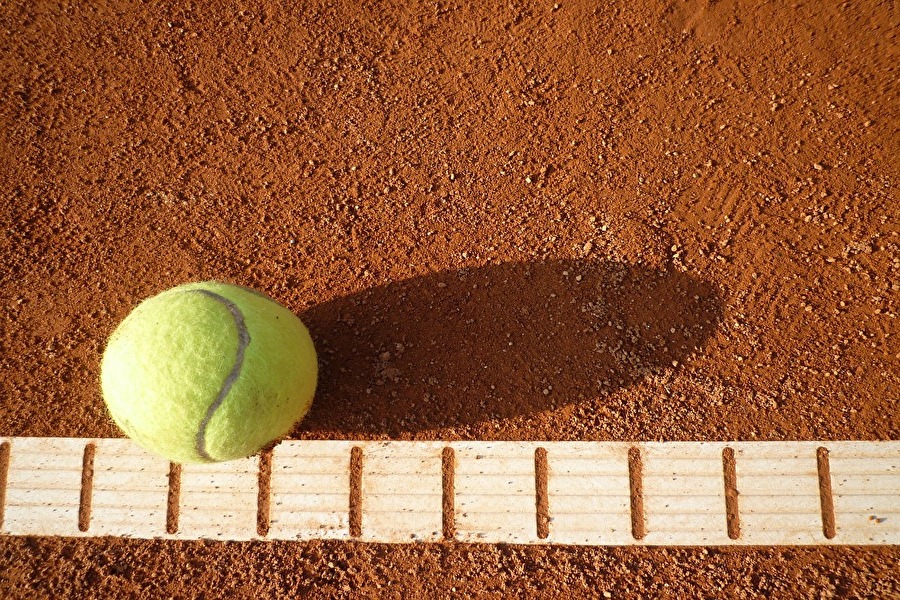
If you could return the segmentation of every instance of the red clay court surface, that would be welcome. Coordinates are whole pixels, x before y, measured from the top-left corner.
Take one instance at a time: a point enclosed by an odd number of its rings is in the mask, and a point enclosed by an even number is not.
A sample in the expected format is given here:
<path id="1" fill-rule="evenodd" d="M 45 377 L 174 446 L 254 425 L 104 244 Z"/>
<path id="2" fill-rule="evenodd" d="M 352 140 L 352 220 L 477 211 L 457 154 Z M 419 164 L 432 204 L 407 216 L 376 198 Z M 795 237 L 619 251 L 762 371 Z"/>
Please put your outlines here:
<path id="1" fill-rule="evenodd" d="M 323 370 L 313 410 L 291 435 L 296 439 L 709 441 L 896 440 L 900 437 L 900 348 L 896 315 L 900 276 L 900 213 L 894 189 L 898 173 L 897 12 L 891 2 L 560 2 L 539 3 L 274 3 L 144 6 L 138 3 L 6 3 L 0 6 L 0 245 L 4 266 L 0 279 L 0 436 L 118 437 L 99 394 L 99 361 L 107 336 L 140 299 L 186 281 L 218 279 L 258 288 L 300 315 L 314 334 Z M 900 593 L 897 547 L 649 548 L 329 542 L 239 542 L 1 537 L 0 589 L 5 597 L 467 597 L 704 596 L 889 597 Z"/>

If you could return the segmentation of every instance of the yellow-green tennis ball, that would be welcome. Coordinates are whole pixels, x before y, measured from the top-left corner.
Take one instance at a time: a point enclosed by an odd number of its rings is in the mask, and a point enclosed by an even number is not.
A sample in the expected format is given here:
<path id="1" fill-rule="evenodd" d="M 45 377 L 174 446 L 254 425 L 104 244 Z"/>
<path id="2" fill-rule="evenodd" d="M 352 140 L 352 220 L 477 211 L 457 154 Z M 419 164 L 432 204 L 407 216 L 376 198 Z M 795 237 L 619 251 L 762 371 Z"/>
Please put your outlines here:
<path id="1" fill-rule="evenodd" d="M 100 373 L 103 397 L 114 420 L 137 444 L 176 463 L 205 462 L 231 460 L 251 455 L 288 433 L 310 408 L 317 380 L 317 362 L 313 343 L 305 326 L 294 314 L 270 298 L 247 288 L 215 282 L 181 285 L 144 301 L 114 330 L 103 356 Z"/>

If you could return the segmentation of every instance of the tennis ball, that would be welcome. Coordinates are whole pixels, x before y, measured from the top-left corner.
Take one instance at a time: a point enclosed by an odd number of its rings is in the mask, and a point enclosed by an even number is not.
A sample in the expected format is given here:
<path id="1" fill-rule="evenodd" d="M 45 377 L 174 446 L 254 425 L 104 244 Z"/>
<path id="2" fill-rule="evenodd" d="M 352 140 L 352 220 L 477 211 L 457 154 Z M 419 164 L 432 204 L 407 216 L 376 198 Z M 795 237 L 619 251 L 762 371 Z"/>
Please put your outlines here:
<path id="1" fill-rule="evenodd" d="M 248 456 L 288 433 L 310 408 L 317 380 L 317 362 L 314 346 L 306 327 L 294 314 L 267 296 L 247 288 L 215 282 L 181 285 L 141 302 L 120 324 L 109 339 L 101 364 L 101 384 L 104 400 L 115 422 L 139 445 L 174 462 L 185 463 L 224 461 Z"/>

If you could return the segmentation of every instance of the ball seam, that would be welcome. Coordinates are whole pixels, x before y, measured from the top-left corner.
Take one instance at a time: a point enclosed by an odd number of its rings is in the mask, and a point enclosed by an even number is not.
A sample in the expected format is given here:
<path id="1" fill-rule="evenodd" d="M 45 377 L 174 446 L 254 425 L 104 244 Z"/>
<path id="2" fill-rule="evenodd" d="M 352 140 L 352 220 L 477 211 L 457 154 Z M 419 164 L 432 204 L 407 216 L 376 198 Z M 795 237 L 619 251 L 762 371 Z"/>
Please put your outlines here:
<path id="1" fill-rule="evenodd" d="M 206 289 L 191 290 L 191 292 L 202 294 L 223 305 L 228 309 L 234 320 L 238 336 L 238 346 L 235 361 L 216 398 L 208 408 L 206 413 L 199 426 L 195 441 L 195 449 L 202 458 L 208 461 L 216 461 L 208 452 L 206 445 L 206 432 L 212 418 L 218 409 L 223 403 L 241 372 L 247 347 L 251 341 L 243 313 L 235 303 L 221 295 Z"/>

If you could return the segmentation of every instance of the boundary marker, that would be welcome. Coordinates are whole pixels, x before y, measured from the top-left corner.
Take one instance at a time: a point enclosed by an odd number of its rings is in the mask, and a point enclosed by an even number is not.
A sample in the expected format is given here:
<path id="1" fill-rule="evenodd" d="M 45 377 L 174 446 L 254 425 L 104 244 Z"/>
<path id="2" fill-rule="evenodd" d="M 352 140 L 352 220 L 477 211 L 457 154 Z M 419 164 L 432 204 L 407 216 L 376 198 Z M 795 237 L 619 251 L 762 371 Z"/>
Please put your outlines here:
<path id="1" fill-rule="evenodd" d="M 758 442 L 537 442 L 285 441 L 263 455 L 222 463 L 178 466 L 153 456 L 127 439 L 0 437 L 0 534 L 83 537 L 110 536 L 153 539 L 284 540 L 335 539 L 390 543 L 443 541 L 534 544 L 693 546 L 709 545 L 900 545 L 900 441 Z"/>

